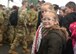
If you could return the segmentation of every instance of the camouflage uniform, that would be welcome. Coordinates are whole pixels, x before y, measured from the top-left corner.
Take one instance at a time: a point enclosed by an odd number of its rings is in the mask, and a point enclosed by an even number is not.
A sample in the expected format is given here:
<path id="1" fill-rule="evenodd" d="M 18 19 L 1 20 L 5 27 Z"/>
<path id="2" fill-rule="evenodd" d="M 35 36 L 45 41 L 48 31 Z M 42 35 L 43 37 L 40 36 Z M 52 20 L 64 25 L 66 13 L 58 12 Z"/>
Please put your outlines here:
<path id="1" fill-rule="evenodd" d="M 4 28 L 4 22 L 5 18 L 4 17 L 4 13 L 3 9 L 0 8 L 0 45 L 2 45 L 3 38 Z"/>
<path id="2" fill-rule="evenodd" d="M 31 44 L 35 35 L 37 23 L 37 21 L 38 17 L 37 19 L 37 13 L 34 9 L 30 9 L 28 13 L 28 17 L 29 17 L 27 20 L 27 25 L 28 31 L 29 33 L 27 38 L 28 44 L 29 46 L 30 44 L 30 42 Z"/>
<path id="3" fill-rule="evenodd" d="M 15 23 L 12 25 L 11 20 L 13 20 L 13 22 L 17 21 L 16 22 L 18 21 L 16 20 L 17 19 L 16 17 L 18 13 L 16 12 L 18 11 L 12 10 L 9 17 L 9 23 L 7 33 L 8 33 L 8 37 L 10 44 L 11 45 L 15 37 L 15 33 L 16 25 Z M 14 20 L 12 19 L 14 18 L 16 18 L 16 19 Z M 15 15 L 14 16 L 14 14 L 15 14 Z M 13 15 L 13 16 L 12 17 L 12 15 Z M 15 25 L 14 26 L 14 24 L 15 24 Z"/>
<path id="4" fill-rule="evenodd" d="M 27 10 L 24 10 L 20 9 L 18 15 L 19 13 L 18 23 L 15 30 L 16 34 L 15 32 L 15 38 L 10 48 L 11 48 L 9 52 L 10 53 L 14 51 L 15 51 L 16 47 L 21 43 L 23 45 L 23 49 L 26 54 L 27 50 L 28 52 L 27 47 L 26 37 L 27 33 L 27 25 L 26 27 L 27 19 Z"/>
<path id="5" fill-rule="evenodd" d="M 11 15 L 7 13 L 9 13 L 7 9 L 4 9 L 4 14 L 5 14 L 4 18 L 5 18 L 4 22 L 3 26 L 4 24 L 4 32 L 3 37 L 4 35 L 3 39 L 4 43 L 7 43 L 8 36 L 7 31 L 8 33 L 8 27 L 9 29 L 8 25 L 9 21 L 9 16 L 7 15 Z"/>
<path id="6" fill-rule="evenodd" d="M 7 31 L 8 38 L 9 40 L 8 41 L 10 42 L 10 46 L 12 44 L 15 37 L 15 27 L 11 25 L 9 25 L 9 27 Z"/>

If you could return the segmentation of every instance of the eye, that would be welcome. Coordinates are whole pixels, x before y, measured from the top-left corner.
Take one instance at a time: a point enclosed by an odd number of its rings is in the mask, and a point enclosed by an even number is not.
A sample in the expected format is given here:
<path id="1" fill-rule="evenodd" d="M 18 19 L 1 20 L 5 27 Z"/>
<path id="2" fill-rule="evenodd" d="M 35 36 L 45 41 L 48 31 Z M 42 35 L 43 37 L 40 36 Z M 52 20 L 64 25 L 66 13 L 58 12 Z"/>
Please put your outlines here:
<path id="1" fill-rule="evenodd" d="M 49 18 L 48 18 L 48 20 L 53 20 Z"/>
<path id="2" fill-rule="evenodd" d="M 47 18 L 42 18 L 42 21 L 45 21 L 46 19 Z"/>
<path id="3" fill-rule="evenodd" d="M 49 20 L 54 21 L 54 20 L 51 16 L 50 18 L 46 18 Z"/>
<path id="4" fill-rule="evenodd" d="M 44 11 L 41 11 L 41 13 L 44 13 Z"/>

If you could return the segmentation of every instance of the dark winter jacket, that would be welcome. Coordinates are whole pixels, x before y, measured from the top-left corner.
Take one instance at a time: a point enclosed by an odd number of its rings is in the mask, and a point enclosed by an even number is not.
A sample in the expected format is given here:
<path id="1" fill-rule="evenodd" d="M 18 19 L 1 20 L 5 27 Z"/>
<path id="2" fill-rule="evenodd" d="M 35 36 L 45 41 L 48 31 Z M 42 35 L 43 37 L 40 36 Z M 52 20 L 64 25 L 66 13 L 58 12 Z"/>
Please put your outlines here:
<path id="1" fill-rule="evenodd" d="M 62 54 L 63 50 L 64 51 L 66 43 L 66 39 L 64 33 L 62 31 L 58 30 L 50 30 L 47 35 L 43 36 L 42 41 L 41 39 L 41 44 L 38 52 L 36 53 L 39 54 Z"/>
<path id="2" fill-rule="evenodd" d="M 18 11 L 16 10 L 14 11 L 10 14 L 9 21 L 9 22 L 12 26 L 16 26 L 17 25 L 18 17 Z"/>

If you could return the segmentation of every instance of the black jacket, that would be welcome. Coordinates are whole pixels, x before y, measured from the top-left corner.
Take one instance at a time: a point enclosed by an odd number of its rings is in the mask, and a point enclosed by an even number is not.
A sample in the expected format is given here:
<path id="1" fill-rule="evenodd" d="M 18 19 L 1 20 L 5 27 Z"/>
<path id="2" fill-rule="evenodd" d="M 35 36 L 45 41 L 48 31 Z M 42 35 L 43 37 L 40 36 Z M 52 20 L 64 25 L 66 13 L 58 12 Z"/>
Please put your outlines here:
<path id="1" fill-rule="evenodd" d="M 13 11 L 10 15 L 9 19 L 9 23 L 13 26 L 16 26 L 17 25 L 18 17 L 18 10 Z"/>
<path id="2" fill-rule="evenodd" d="M 69 26 L 71 23 L 76 21 L 76 13 L 74 12 L 72 13 L 71 13 L 67 15 L 63 18 L 62 25 L 67 28 L 68 33 L 69 31 L 70 37 L 71 35 L 71 34 L 69 30 Z"/>

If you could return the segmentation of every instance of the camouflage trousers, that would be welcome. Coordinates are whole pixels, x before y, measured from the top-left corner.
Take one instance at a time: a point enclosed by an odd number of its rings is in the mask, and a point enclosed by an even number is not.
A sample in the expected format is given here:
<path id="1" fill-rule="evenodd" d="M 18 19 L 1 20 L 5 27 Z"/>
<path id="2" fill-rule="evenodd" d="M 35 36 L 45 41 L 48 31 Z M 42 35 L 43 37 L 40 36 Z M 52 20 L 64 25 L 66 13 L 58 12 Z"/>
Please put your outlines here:
<path id="1" fill-rule="evenodd" d="M 4 29 L 3 25 L 0 25 L 0 43 L 1 45 L 3 41 L 3 37 Z"/>
<path id="2" fill-rule="evenodd" d="M 10 44 L 12 44 L 15 37 L 15 32 L 16 34 L 15 29 L 15 27 L 13 26 L 9 26 L 9 28 L 7 32 L 8 32 L 8 37 Z"/>
<path id="3" fill-rule="evenodd" d="M 18 45 L 21 44 L 22 47 L 24 52 L 30 51 L 28 48 L 26 37 L 27 36 L 26 33 L 25 29 L 26 31 L 25 27 L 17 27 L 16 30 L 16 32 L 14 40 L 12 44 L 11 45 L 10 49 L 11 51 L 15 50 Z"/>
<path id="4" fill-rule="evenodd" d="M 27 40 L 28 48 L 32 48 L 32 45 L 34 38 L 36 32 L 36 28 L 34 27 L 28 26 L 27 29 L 28 27 L 28 32 L 29 34 L 27 36 Z"/>
<path id="5" fill-rule="evenodd" d="M 28 27 L 28 33 L 29 33 L 27 38 L 28 40 L 29 41 L 33 41 L 36 31 L 36 28 L 34 27 Z"/>

